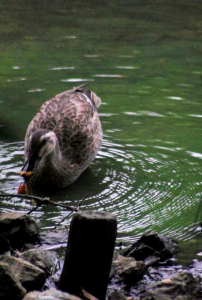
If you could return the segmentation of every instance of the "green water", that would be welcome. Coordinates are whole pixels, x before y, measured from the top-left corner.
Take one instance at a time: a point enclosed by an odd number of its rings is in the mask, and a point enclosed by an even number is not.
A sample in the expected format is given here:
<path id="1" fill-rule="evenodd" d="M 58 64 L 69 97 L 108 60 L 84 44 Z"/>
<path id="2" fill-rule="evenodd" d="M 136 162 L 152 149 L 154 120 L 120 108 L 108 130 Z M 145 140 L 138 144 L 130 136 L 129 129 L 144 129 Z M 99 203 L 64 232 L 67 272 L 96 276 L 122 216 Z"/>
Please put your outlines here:
<path id="1" fill-rule="evenodd" d="M 88 209 L 106 210 L 116 214 L 118 221 L 118 239 L 126 243 L 132 241 L 146 230 L 151 228 L 161 233 L 169 234 L 177 239 L 184 245 L 189 241 L 188 246 L 193 256 L 197 250 L 202 248 L 201 237 L 194 229 L 196 219 L 202 197 L 202 173 L 201 169 L 202 157 L 202 105 L 201 101 L 202 85 L 202 23 L 201 19 L 202 5 L 199 0 L 188 5 L 186 1 L 108 1 L 75 1 L 71 3 L 64 1 L 1 1 L 0 6 L 0 144 L 0 191 L 15 193 L 21 181 L 19 173 L 23 163 L 23 140 L 28 124 L 44 101 L 63 91 L 86 82 L 103 100 L 100 112 L 104 133 L 103 145 L 91 168 L 84 173 L 78 181 L 66 189 L 49 196 L 54 200 L 73 205 L 89 193 L 81 208 Z M 51 228 L 69 213 L 61 209 L 50 206 L 33 213 L 42 230 Z M 14 199 L 2 199 L 0 207 L 2 211 L 28 211 L 31 207 L 29 201 Z M 61 226 L 69 225 L 69 220 L 65 220 Z"/>

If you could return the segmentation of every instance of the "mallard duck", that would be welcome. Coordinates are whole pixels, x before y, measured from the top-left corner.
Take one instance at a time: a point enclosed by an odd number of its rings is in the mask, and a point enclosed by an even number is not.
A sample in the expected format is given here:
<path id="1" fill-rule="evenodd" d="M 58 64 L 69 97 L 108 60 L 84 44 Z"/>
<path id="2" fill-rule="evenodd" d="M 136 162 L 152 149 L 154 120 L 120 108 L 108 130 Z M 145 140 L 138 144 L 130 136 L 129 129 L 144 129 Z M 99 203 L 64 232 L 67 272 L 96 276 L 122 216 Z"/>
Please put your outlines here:
<path id="1" fill-rule="evenodd" d="M 76 88 L 64 92 L 45 102 L 42 106 L 39 111 L 30 123 L 27 130 L 25 138 L 25 163 L 20 173 L 28 183 L 35 186 L 45 188 L 58 188 L 67 186 L 74 182 L 91 163 L 94 160 L 101 145 L 103 133 L 98 113 L 98 108 L 101 103 L 101 99 L 93 92 L 84 88 L 85 84 Z"/>

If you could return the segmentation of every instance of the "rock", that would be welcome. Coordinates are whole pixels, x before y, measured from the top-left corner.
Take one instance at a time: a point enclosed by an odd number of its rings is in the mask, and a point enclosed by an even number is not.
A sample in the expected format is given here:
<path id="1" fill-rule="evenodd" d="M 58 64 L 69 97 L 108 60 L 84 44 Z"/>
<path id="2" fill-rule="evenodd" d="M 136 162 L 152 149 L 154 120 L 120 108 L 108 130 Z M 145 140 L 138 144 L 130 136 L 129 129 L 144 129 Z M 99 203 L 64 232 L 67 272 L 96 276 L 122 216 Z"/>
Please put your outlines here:
<path id="1" fill-rule="evenodd" d="M 45 232 L 42 232 L 40 235 L 40 241 L 43 246 L 40 247 L 43 249 L 49 248 L 48 247 L 49 245 L 51 249 L 51 246 L 58 248 L 62 246 L 65 246 L 66 248 L 68 237 L 68 230 L 66 229 L 59 229 L 57 230 Z"/>
<path id="2" fill-rule="evenodd" d="M 16 248 L 22 247 L 23 244 L 27 242 L 30 243 L 35 243 L 38 237 L 38 228 L 36 224 L 32 218 L 30 216 L 15 212 L 8 212 L 10 213 L 5 213 L 1 215 L 0 216 L 0 234 L 10 242 L 11 246 L 11 247 Z"/>
<path id="3" fill-rule="evenodd" d="M 138 281 L 143 277 L 145 270 L 145 266 L 143 262 L 141 261 L 136 261 L 134 258 L 130 257 L 126 257 L 120 256 L 113 262 L 112 267 L 111 278 L 114 277 L 114 280 L 118 282 L 121 281 L 128 285 L 131 285 Z"/>
<path id="4" fill-rule="evenodd" d="M 124 256 L 129 257 L 133 257 L 137 260 L 144 260 L 146 265 L 152 265 L 150 264 L 155 263 L 158 261 L 164 261 L 172 257 L 176 252 L 176 245 L 173 240 L 169 237 L 164 235 L 158 234 L 151 230 L 147 232 L 136 242 L 124 253 Z"/>
<path id="5" fill-rule="evenodd" d="M 1 256 L 0 257 L 0 262 L 6 264 L 7 264 L 9 272 L 16 278 L 27 291 L 29 291 L 42 288 L 45 282 L 46 278 L 44 271 L 35 266 L 28 262 L 20 258 L 17 258 L 3 255 Z"/>
<path id="6" fill-rule="evenodd" d="M 53 275 L 55 272 L 57 265 L 58 262 L 56 253 L 55 253 L 51 251 L 47 251 L 39 249 L 31 249 L 31 250 L 23 252 L 20 258 L 25 260 L 29 262 L 35 266 L 43 270 L 45 273 L 47 277 Z"/>
<path id="7" fill-rule="evenodd" d="M 108 300 L 127 300 L 127 297 L 123 295 L 120 291 L 117 290 L 113 292 L 108 298 Z"/>
<path id="8" fill-rule="evenodd" d="M 11 274 L 9 266 L 7 263 L 0 262 L 0 299 L 3 300 L 9 300 L 11 299 L 20 300 L 25 296 L 26 292 L 26 291 L 22 286 L 14 274 Z"/>
<path id="9" fill-rule="evenodd" d="M 0 236 L 0 255 L 6 254 L 4 255 L 10 255 L 10 244 L 8 240 L 4 237 L 1 235 Z"/>
<path id="10" fill-rule="evenodd" d="M 169 279 L 165 279 L 155 284 L 148 288 L 146 293 L 140 297 L 140 300 L 160 300 L 158 299 L 165 300 L 197 300 L 202 299 L 202 293 L 200 285 L 200 281 L 199 278 L 194 278 L 192 274 L 190 272 L 186 271 L 187 272 L 181 272 L 174 276 Z"/>
<path id="11" fill-rule="evenodd" d="M 79 297 L 60 291 L 56 289 L 51 289 L 43 292 L 34 291 L 27 294 L 23 299 L 24 300 L 81 300 Z"/>

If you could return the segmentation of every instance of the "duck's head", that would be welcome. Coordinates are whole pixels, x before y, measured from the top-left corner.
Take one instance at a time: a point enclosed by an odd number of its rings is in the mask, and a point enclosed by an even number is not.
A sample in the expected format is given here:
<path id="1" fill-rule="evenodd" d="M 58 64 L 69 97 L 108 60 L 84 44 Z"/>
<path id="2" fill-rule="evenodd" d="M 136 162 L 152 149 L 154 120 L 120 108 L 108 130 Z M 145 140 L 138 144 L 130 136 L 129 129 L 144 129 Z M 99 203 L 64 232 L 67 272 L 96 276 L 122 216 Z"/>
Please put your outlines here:
<path id="1" fill-rule="evenodd" d="M 43 129 L 39 129 L 32 133 L 30 137 L 29 146 L 29 150 L 28 157 L 21 171 L 20 170 L 20 175 L 24 177 L 25 181 L 28 181 L 29 179 L 34 173 L 41 160 L 48 155 L 55 149 L 57 141 L 57 138 L 54 132 Z"/>

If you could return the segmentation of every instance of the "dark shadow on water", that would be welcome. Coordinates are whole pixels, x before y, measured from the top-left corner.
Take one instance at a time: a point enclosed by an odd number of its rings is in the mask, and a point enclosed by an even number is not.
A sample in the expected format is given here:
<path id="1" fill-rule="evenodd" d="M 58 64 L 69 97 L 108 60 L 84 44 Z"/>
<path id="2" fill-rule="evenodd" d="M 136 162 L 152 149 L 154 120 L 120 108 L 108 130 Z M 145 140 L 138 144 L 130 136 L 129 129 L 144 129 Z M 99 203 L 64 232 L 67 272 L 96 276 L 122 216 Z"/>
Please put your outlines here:
<path id="1" fill-rule="evenodd" d="M 105 175 L 102 172 L 96 173 L 89 167 L 88 169 L 84 171 L 78 179 L 72 184 L 64 188 L 60 189 L 53 189 L 45 190 L 42 188 L 32 188 L 32 191 L 33 195 L 41 197 L 49 197 L 53 200 L 56 201 L 71 200 L 69 201 L 80 200 L 87 196 L 90 197 L 97 195 L 103 191 L 103 186 L 102 182 Z"/>

